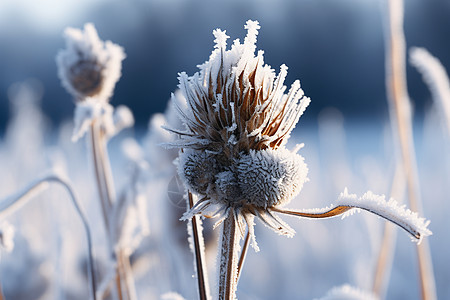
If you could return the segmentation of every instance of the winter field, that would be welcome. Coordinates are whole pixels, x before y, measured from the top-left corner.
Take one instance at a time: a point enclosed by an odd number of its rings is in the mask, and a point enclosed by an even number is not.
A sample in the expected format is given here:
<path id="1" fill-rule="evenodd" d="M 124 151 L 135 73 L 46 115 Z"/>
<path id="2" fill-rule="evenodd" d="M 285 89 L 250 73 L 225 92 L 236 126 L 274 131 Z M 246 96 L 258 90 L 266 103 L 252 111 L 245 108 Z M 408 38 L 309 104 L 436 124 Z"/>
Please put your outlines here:
<path id="1" fill-rule="evenodd" d="M 450 241 L 448 237 L 450 202 L 450 84 L 444 66 L 423 48 L 404 48 L 402 1 L 386 1 L 386 97 L 389 107 L 385 118 L 350 118 L 334 107 L 323 108 L 315 119 L 305 117 L 311 100 L 307 86 L 286 78 L 287 67 L 272 65 L 258 45 L 257 37 L 267 25 L 248 20 L 238 37 L 214 28 L 210 52 L 192 73 L 180 73 L 164 112 L 151 114 L 147 127 L 134 125 L 134 111 L 110 101 L 117 82 L 128 74 L 121 67 L 127 51 L 113 41 L 103 41 L 102 32 L 90 24 L 64 31 L 65 48 L 56 50 L 57 76 L 67 92 L 67 105 L 74 108 L 73 118 L 53 127 L 41 104 L 47 93 L 42 83 L 35 79 L 19 82 L 0 92 L 8 95 L 10 109 L 6 129 L 0 135 L 0 299 L 167 299 L 245 299 L 450 299 Z M 432 97 L 421 119 L 415 118 L 406 89 L 405 64 L 412 64 L 423 77 Z"/>

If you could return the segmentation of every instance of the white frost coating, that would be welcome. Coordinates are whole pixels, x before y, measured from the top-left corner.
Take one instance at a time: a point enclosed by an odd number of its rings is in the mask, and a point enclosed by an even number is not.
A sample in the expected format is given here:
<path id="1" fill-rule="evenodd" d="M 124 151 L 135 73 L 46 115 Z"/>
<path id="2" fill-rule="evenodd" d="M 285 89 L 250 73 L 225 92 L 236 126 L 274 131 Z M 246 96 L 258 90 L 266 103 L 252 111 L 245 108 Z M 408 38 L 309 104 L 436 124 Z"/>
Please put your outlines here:
<path id="1" fill-rule="evenodd" d="M 14 248 L 14 239 L 15 229 L 13 225 L 6 221 L 4 221 L 0 226 L 0 246 L 8 252 L 11 252 Z"/>
<path id="2" fill-rule="evenodd" d="M 447 123 L 448 132 L 450 135 L 450 84 L 447 72 L 438 59 L 430 54 L 426 49 L 414 47 L 410 51 L 410 61 L 413 66 L 415 66 L 422 75 L 432 94 L 433 98 L 443 115 Z"/>
<path id="3" fill-rule="evenodd" d="M 115 85 L 121 75 L 122 60 L 126 57 L 123 48 L 109 41 L 104 42 L 99 38 L 96 30 L 93 24 L 86 23 L 83 30 L 72 28 L 67 28 L 64 33 L 66 41 L 66 49 L 60 50 L 56 58 L 58 69 L 58 73 L 63 85 L 67 90 L 71 94 L 78 100 L 82 100 L 87 97 L 95 96 L 98 100 L 107 101 L 111 97 Z"/>
<path id="4" fill-rule="evenodd" d="M 433 233 L 427 228 L 430 222 L 431 221 L 418 217 L 417 213 L 405 208 L 405 204 L 401 206 L 392 198 L 387 202 L 384 195 L 379 196 L 369 191 L 359 198 L 354 194 L 349 194 L 346 188 L 343 193 L 340 194 L 338 201 L 338 205 L 349 206 L 366 210 L 386 219 L 400 226 L 417 238 L 412 240 L 420 243 L 423 237 L 431 235 Z M 344 214 L 343 217 L 344 217 L 352 213 L 353 209 Z"/>
<path id="5" fill-rule="evenodd" d="M 116 246 L 116 251 L 122 250 L 127 255 L 131 255 L 138 248 L 142 241 L 150 232 L 148 220 L 145 216 L 146 208 L 146 197 L 143 195 L 137 195 L 135 199 L 136 203 L 130 203 L 124 208 L 123 218 L 120 222 L 120 231 L 118 240 Z"/>
<path id="6" fill-rule="evenodd" d="M 249 20 L 245 26 L 248 31 L 243 44 L 236 39 L 229 50 L 226 50 L 228 37 L 224 31 L 217 29 L 213 31 L 215 38 L 215 45 L 208 61 L 199 66 L 200 71 L 189 77 L 185 72 L 179 74 L 179 88 L 188 105 L 188 109 L 178 109 L 179 116 L 188 130 L 180 134 L 180 140 L 170 145 L 185 148 L 201 148 L 208 147 L 213 141 L 211 122 L 218 122 L 228 129 L 228 135 L 222 139 L 226 141 L 234 141 L 231 135 L 235 132 L 240 133 L 240 139 L 250 139 L 269 146 L 271 142 L 278 141 L 277 146 L 284 145 L 292 130 L 310 101 L 304 94 L 298 81 L 294 82 L 288 94 L 284 94 L 287 87 L 283 84 L 287 74 L 287 67 L 282 64 L 278 77 L 270 66 L 264 64 L 263 51 L 258 51 L 255 56 L 257 37 L 259 26 L 257 21 Z M 234 103 L 231 95 L 233 88 L 242 97 L 251 91 L 255 92 L 255 106 L 248 111 L 249 115 L 240 115 L 241 105 L 251 105 L 243 102 L 243 97 Z M 274 127 L 276 123 L 280 126 L 269 134 L 262 134 Z M 250 122 L 246 123 L 242 118 L 249 118 Z M 179 94 L 172 97 L 178 98 Z M 211 112 L 216 112 L 214 117 Z M 218 118 L 222 120 L 213 120 Z"/>
<path id="7" fill-rule="evenodd" d="M 74 118 L 74 129 L 72 137 L 72 141 L 75 142 L 84 136 L 88 130 L 94 120 L 99 122 L 105 131 L 105 132 L 110 133 L 115 131 L 114 127 L 113 116 L 113 107 L 108 103 L 100 101 L 94 98 L 86 98 L 85 101 L 77 102 L 75 109 Z"/>
<path id="8" fill-rule="evenodd" d="M 345 284 L 345 285 L 337 287 L 335 287 L 328 292 L 326 296 L 315 300 L 378 300 L 379 298 L 373 294 L 367 291 L 362 290 L 351 286 L 347 284 Z"/>
<path id="9" fill-rule="evenodd" d="M 134 124 L 134 118 L 133 114 L 129 108 L 124 105 L 120 105 L 115 108 L 115 109 L 113 117 L 114 129 L 114 133 L 112 134 L 116 134 L 122 130 L 126 128 L 132 127 Z"/>
<path id="10" fill-rule="evenodd" d="M 258 207 L 265 208 L 277 205 L 283 205 L 290 202 L 301 190 L 307 179 L 308 170 L 303 157 L 284 148 L 275 150 L 269 148 L 264 150 L 250 150 L 249 155 L 242 155 L 237 165 L 237 170 L 239 181 L 239 186 L 242 193 L 242 197 Z"/>
<path id="11" fill-rule="evenodd" d="M 161 300 L 185 300 L 185 298 L 179 294 L 174 292 L 169 292 L 161 295 Z"/>

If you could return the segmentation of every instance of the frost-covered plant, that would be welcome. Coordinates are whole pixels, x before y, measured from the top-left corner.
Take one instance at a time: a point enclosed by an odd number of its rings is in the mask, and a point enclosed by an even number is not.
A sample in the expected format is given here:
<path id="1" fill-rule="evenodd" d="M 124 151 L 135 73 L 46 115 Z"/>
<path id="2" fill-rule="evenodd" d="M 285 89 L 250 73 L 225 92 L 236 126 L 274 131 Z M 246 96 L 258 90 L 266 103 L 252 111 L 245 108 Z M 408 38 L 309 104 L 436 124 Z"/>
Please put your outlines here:
<path id="1" fill-rule="evenodd" d="M 430 232 L 427 228 L 428 222 L 393 202 L 369 193 L 359 198 L 344 191 L 337 206 L 318 210 L 293 211 L 281 208 L 298 195 L 307 179 L 308 169 L 302 156 L 297 153 L 302 144 L 289 151 L 285 146 L 291 132 L 311 100 L 303 94 L 299 80 L 295 81 L 286 94 L 284 83 L 288 68 L 283 64 L 278 75 L 264 61 L 262 51 L 258 51 L 255 57 L 256 41 L 259 27 L 258 22 L 249 20 L 246 25 L 247 35 L 242 44 L 237 39 L 227 51 L 227 34 L 219 29 L 213 31 L 215 38 L 215 48 L 207 61 L 200 66 L 200 71 L 189 77 L 184 71 L 179 77 L 181 93 L 187 100 L 189 110 L 177 109 L 186 128 L 185 132 L 169 128 L 180 138 L 169 146 L 181 148 L 178 161 L 178 171 L 188 190 L 198 194 L 201 199 L 181 218 L 185 220 L 200 214 L 206 217 L 220 217 L 216 225 L 223 223 L 220 251 L 218 299 L 235 299 L 237 283 L 245 252 L 239 258 L 240 242 L 248 228 L 244 249 L 250 240 L 254 249 L 258 250 L 254 232 L 255 216 L 267 226 L 282 235 L 293 236 L 295 231 L 279 218 L 274 212 L 310 218 L 326 218 L 352 212 L 354 207 L 370 211 L 398 224 L 419 240 Z M 175 104 L 177 99 L 173 96 Z"/>
<path id="2" fill-rule="evenodd" d="M 436 103 L 446 122 L 447 126 L 447 132 L 450 136 L 450 83 L 448 75 L 444 67 L 439 60 L 423 48 L 414 47 L 410 49 L 410 61 L 413 66 L 415 66 L 422 75 L 432 94 L 433 99 Z"/>
<path id="3" fill-rule="evenodd" d="M 77 99 L 82 100 L 88 97 L 94 97 L 101 100 L 106 101 L 112 96 L 114 87 L 121 75 L 122 60 L 126 57 L 122 47 L 109 41 L 104 42 L 100 39 L 94 26 L 91 22 L 84 25 L 84 31 L 74 28 L 68 28 L 65 30 L 66 44 L 66 49 L 60 51 L 57 56 L 58 74 L 64 87 Z"/>
<path id="4" fill-rule="evenodd" d="M 88 23 L 84 26 L 84 30 L 69 28 L 65 30 L 66 49 L 60 51 L 57 56 L 58 73 L 63 85 L 76 101 L 74 120 L 75 125 L 72 140 L 76 141 L 84 136 L 88 132 L 92 158 L 106 232 L 106 237 L 111 254 L 113 268 L 115 275 L 107 275 L 103 287 L 109 286 L 110 281 L 116 278 L 117 286 L 117 296 L 120 300 L 124 298 L 133 299 L 137 298 L 132 278 L 129 257 L 138 245 L 127 245 L 123 242 L 138 241 L 134 239 L 135 229 L 139 227 L 135 222 L 130 222 L 136 214 L 139 195 L 133 192 L 125 192 L 123 197 L 117 199 L 107 150 L 107 143 L 109 139 L 123 129 L 132 126 L 134 121 L 131 111 L 126 106 L 120 106 L 115 109 L 108 102 L 113 94 L 114 87 L 121 75 L 121 63 L 125 56 L 123 48 L 109 41 L 103 42 L 98 36 L 97 32 L 92 24 Z M 100 294 L 107 291 L 100 289 Z M 130 187 L 131 191 L 135 191 L 134 187 Z"/>
<path id="5" fill-rule="evenodd" d="M 18 210 L 31 199 L 38 194 L 49 187 L 50 183 L 54 183 L 63 187 L 67 192 L 75 210 L 83 224 L 87 240 L 88 252 L 88 263 L 87 268 L 91 295 L 94 300 L 96 299 L 96 284 L 95 273 L 93 269 L 93 265 L 92 242 L 90 229 L 84 212 L 70 182 L 63 178 L 63 176 L 55 174 L 52 174 L 43 176 L 16 193 L 0 201 L 0 218 L 4 218 Z M 5 247 L 9 252 L 13 246 L 12 240 L 14 233 L 14 229 L 10 226 L 5 226 L 4 222 L 1 229 L 0 227 L 0 246 Z"/>

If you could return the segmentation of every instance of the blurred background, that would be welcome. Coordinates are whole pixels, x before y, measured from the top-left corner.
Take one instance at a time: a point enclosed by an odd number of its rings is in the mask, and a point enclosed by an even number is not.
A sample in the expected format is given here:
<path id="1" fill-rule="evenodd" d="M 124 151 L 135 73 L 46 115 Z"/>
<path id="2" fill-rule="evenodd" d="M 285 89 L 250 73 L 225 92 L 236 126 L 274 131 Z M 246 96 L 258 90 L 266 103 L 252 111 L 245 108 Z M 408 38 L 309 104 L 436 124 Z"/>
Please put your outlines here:
<path id="1" fill-rule="evenodd" d="M 94 22 L 101 39 L 113 41 L 124 47 L 127 57 L 123 64 L 122 79 L 118 82 L 112 104 L 126 104 L 134 113 L 138 127 L 145 126 L 153 113 L 163 111 L 170 96 L 178 84 L 177 73 L 183 71 L 192 74 L 197 70 L 196 66 L 207 59 L 213 47 L 212 29 L 225 28 L 232 39 L 245 37 L 244 23 L 249 19 L 257 19 L 262 27 L 258 39 L 258 48 L 265 50 L 265 61 L 276 70 L 284 63 L 290 68 L 286 84 L 290 85 L 295 79 L 300 79 L 306 94 L 313 99 L 304 120 L 316 120 L 318 112 L 328 105 L 337 108 L 348 118 L 371 120 L 387 119 L 387 105 L 385 96 L 383 22 L 380 0 L 301 0 L 262 1 L 150 0 L 108 1 L 104 0 L 73 0 L 61 1 L 1 0 L 0 5 L 0 129 L 5 127 L 9 114 L 8 89 L 13 83 L 31 78 L 40 80 L 43 90 L 42 107 L 55 126 L 72 116 L 73 106 L 71 98 L 61 86 L 56 72 L 55 55 L 64 46 L 63 31 L 68 26 L 80 28 L 87 22 Z M 443 0 L 410 0 L 405 3 L 405 32 L 408 46 L 423 46 L 440 59 L 444 66 L 450 67 L 450 2 Z M 408 85 L 419 121 L 429 104 L 430 96 L 417 71 L 408 66 Z"/>

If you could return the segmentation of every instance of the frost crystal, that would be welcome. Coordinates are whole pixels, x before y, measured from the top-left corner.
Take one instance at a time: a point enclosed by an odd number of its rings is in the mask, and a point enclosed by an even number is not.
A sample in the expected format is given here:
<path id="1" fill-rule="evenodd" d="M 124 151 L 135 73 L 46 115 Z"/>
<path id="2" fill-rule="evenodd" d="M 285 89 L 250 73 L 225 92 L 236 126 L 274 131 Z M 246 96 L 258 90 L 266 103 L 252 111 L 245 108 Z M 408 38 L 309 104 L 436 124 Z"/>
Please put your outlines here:
<path id="1" fill-rule="evenodd" d="M 348 206 L 366 210 L 378 215 L 394 223 L 403 228 L 416 238 L 412 240 L 420 243 L 423 237 L 431 235 L 433 233 L 427 228 L 430 222 L 431 221 L 418 217 L 417 213 L 407 209 L 405 205 L 400 206 L 392 197 L 389 201 L 386 201 L 384 195 L 379 196 L 369 191 L 359 198 L 354 194 L 349 194 L 346 188 L 343 193 L 339 197 L 338 204 L 344 206 Z M 350 213 L 350 214 L 355 210 L 351 210 L 342 216 L 344 217 Z"/>
<path id="2" fill-rule="evenodd" d="M 252 149 L 248 155 L 242 155 L 237 166 L 237 170 L 239 181 L 239 186 L 242 192 L 243 197 L 256 206 L 265 208 L 269 206 L 281 205 L 289 201 L 299 193 L 306 179 L 308 169 L 302 157 L 285 149 L 278 150 L 266 149 L 258 151 Z"/>
<path id="3" fill-rule="evenodd" d="M 83 100 L 87 97 L 94 97 L 105 102 L 111 97 L 115 85 L 121 75 L 121 63 L 125 56 L 123 48 L 109 41 L 104 42 L 99 38 L 96 30 L 93 24 L 87 23 L 82 30 L 71 28 L 67 28 L 64 33 L 66 40 L 66 49 L 60 51 L 56 58 L 58 69 L 58 73 L 63 85 L 67 90 L 71 94 L 78 100 Z"/>

